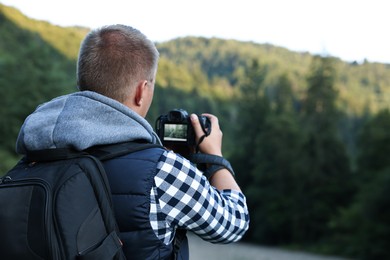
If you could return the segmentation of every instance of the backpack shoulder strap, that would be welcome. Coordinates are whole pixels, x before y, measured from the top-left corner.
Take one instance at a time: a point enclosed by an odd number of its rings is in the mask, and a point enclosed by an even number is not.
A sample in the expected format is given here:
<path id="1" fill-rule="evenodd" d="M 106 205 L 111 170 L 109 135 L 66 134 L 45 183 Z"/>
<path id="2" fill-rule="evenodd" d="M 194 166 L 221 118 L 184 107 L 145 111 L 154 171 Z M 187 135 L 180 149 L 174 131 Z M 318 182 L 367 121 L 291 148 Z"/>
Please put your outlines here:
<path id="1" fill-rule="evenodd" d="M 141 142 L 137 142 L 133 141 L 135 142 L 127 142 L 108 145 L 94 146 L 84 151 L 88 153 L 89 154 L 94 156 L 97 158 L 102 161 L 107 160 L 124 155 L 134 152 L 152 148 L 163 148 L 161 145 Z"/>
<path id="2" fill-rule="evenodd" d="M 45 149 L 32 151 L 28 151 L 23 159 L 28 162 L 46 162 L 53 161 L 70 159 L 79 157 L 83 155 L 88 155 L 84 152 L 76 151 L 72 149 L 68 148 L 55 148 L 51 149 Z"/>
<path id="3" fill-rule="evenodd" d="M 153 148 L 163 148 L 161 145 L 135 141 L 133 142 L 128 142 L 106 145 L 95 146 L 87 149 L 83 151 L 76 151 L 70 148 L 61 148 L 45 149 L 33 151 L 29 151 L 26 155 L 24 159 L 28 162 L 44 162 L 62 160 L 70 159 L 88 155 L 92 155 L 102 161 L 107 160 L 134 152 L 139 151 L 146 149 Z"/>

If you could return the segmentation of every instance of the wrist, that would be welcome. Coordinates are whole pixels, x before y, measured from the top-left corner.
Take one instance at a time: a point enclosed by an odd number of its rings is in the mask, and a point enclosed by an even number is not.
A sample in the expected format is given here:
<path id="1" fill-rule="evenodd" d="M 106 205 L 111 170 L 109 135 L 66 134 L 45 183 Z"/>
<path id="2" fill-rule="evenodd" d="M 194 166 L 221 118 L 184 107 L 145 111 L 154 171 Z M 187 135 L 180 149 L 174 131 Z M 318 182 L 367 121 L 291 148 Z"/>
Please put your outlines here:
<path id="1" fill-rule="evenodd" d="M 208 147 L 208 149 L 202 149 L 202 147 L 200 147 L 200 151 L 204 154 L 213 155 L 222 157 L 223 156 L 222 153 L 221 149 L 216 148 Z"/>
<path id="2" fill-rule="evenodd" d="M 223 156 L 221 151 L 205 151 L 207 152 L 200 151 L 204 154 L 215 156 L 223 157 Z"/>

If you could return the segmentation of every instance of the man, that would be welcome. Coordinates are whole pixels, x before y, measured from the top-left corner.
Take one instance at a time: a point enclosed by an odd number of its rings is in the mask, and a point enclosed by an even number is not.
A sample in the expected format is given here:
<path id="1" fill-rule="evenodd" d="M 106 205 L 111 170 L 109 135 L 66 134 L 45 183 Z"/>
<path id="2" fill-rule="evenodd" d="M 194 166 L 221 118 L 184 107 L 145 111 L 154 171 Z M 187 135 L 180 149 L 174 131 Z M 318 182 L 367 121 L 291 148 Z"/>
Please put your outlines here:
<path id="1" fill-rule="evenodd" d="M 178 229 L 190 230 L 205 240 L 215 243 L 228 243 L 238 241 L 249 227 L 249 217 L 245 198 L 231 173 L 225 168 L 216 170 L 209 180 L 191 163 L 180 155 L 161 147 L 157 147 L 136 152 L 104 162 L 112 190 L 115 213 L 121 233 L 121 237 L 125 254 L 128 259 L 170 259 L 174 256 L 180 259 L 188 259 L 188 247 L 184 239 L 178 253 L 174 249 L 175 235 Z M 82 150 L 98 145 L 137 141 L 160 144 L 159 139 L 145 118 L 152 101 L 159 54 L 154 44 L 136 29 L 122 25 L 112 25 L 91 31 L 83 41 L 79 55 L 77 71 L 79 92 L 57 98 L 38 107 L 36 111 L 27 118 L 20 132 L 17 142 L 17 151 L 22 154 L 32 150 L 71 147 L 78 150 Z M 212 131 L 199 145 L 200 153 L 221 156 L 222 134 L 215 116 L 208 114 L 203 114 L 211 120 Z M 190 115 L 198 143 L 203 133 L 197 115 Z"/>

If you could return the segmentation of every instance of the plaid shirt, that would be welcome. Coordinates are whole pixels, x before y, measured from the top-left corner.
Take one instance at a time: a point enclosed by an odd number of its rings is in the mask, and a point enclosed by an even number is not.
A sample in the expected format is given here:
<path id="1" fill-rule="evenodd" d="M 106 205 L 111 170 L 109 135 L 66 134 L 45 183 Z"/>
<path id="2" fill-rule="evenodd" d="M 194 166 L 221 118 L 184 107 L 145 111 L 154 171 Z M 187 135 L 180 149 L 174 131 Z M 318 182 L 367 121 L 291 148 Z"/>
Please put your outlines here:
<path id="1" fill-rule="evenodd" d="M 173 240 L 177 226 L 192 231 L 205 240 L 215 243 L 228 243 L 238 241 L 249 227 L 249 216 L 245 196 L 240 192 L 232 190 L 226 190 L 220 191 L 210 185 L 210 184 L 200 171 L 186 159 L 170 151 L 165 151 L 161 157 L 157 167 L 157 173 L 154 179 L 154 183 L 151 193 L 151 202 L 150 217 L 151 225 L 156 235 L 163 243 L 168 244 Z"/>

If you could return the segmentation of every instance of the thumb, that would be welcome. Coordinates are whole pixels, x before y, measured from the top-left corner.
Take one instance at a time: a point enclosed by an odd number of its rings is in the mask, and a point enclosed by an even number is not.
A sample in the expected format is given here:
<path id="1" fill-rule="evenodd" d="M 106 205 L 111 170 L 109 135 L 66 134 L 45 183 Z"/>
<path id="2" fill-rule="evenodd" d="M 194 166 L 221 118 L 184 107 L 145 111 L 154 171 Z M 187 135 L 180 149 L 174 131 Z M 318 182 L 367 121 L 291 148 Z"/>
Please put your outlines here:
<path id="1" fill-rule="evenodd" d="M 200 125 L 199 119 L 197 115 L 195 114 L 191 114 L 190 118 L 191 120 L 192 125 L 194 129 L 195 133 L 197 139 L 202 135 L 203 131 Z"/>

